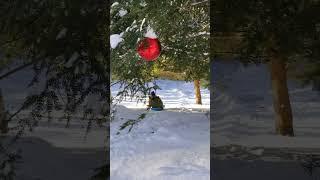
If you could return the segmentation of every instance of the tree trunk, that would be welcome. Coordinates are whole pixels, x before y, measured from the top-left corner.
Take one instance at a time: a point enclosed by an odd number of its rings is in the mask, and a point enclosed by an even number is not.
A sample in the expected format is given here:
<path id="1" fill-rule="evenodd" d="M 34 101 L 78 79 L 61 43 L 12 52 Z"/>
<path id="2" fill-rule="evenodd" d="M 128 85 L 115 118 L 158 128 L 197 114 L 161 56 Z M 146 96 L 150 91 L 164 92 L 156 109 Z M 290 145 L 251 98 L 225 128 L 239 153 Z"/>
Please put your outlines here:
<path id="1" fill-rule="evenodd" d="M 202 104 L 201 96 L 200 85 L 200 80 L 194 80 L 194 84 L 196 99 L 196 104 Z"/>
<path id="2" fill-rule="evenodd" d="M 272 89 L 274 108 L 276 119 L 275 128 L 276 126 L 276 133 L 285 136 L 294 136 L 292 114 L 287 84 L 287 82 L 286 65 L 284 61 L 282 61 L 282 59 L 277 57 L 273 57 L 270 62 L 269 66 L 270 68 L 272 85 Z"/>
<path id="3" fill-rule="evenodd" d="M 7 114 L 5 110 L 4 102 L 1 90 L 0 88 L 0 131 L 2 134 L 6 134 L 8 131 L 8 127 Z"/>

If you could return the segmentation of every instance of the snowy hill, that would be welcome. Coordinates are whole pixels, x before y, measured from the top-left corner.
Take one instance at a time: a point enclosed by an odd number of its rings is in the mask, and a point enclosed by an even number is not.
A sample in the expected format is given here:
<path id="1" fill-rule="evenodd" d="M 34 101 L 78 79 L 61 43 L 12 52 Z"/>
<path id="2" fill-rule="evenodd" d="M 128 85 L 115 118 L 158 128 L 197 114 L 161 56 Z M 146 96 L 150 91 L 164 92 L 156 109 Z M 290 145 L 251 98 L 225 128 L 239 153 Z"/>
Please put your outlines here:
<path id="1" fill-rule="evenodd" d="M 210 180 L 210 129 L 208 113 L 204 112 L 198 112 L 199 108 L 207 112 L 210 103 L 208 90 L 202 89 L 204 106 L 194 105 L 193 84 L 179 81 L 173 81 L 161 80 L 157 82 L 162 89 L 157 92 L 166 106 L 166 110 L 161 112 L 151 111 L 147 112 L 143 103 L 136 104 L 136 101 L 125 101 L 118 106 L 115 120 L 111 124 L 110 168 L 112 180 L 131 180 L 135 179 L 140 180 L 164 180 L 175 180 L 179 179 L 188 180 Z M 129 128 L 119 131 L 119 127 L 124 123 L 130 119 L 136 119 L 141 113 L 146 113 L 145 118 L 132 128 L 131 132 L 127 133 Z M 112 93 L 117 93 L 117 88 L 113 86 Z M 192 110 L 197 108 L 197 112 Z"/>

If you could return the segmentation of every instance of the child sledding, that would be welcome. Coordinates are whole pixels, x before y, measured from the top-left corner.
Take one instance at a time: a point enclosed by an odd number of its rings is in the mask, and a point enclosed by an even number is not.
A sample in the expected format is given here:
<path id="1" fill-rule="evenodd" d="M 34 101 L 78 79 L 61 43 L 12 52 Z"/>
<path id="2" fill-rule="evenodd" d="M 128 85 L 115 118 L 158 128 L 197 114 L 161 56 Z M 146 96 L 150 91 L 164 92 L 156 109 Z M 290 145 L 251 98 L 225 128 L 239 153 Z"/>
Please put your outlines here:
<path id="1" fill-rule="evenodd" d="M 147 110 L 151 110 L 150 109 L 155 111 L 159 111 L 163 110 L 164 106 L 162 101 L 160 97 L 158 95 L 157 97 L 154 91 L 152 91 L 149 97 L 148 105 L 147 106 Z"/>

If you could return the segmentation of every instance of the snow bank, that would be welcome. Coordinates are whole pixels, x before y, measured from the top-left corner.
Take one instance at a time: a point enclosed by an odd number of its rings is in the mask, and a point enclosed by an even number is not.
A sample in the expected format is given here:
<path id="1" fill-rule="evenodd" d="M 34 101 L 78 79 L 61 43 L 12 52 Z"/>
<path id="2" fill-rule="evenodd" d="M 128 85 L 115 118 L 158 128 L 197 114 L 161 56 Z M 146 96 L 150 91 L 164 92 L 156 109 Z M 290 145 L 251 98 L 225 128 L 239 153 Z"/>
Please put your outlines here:
<path id="1" fill-rule="evenodd" d="M 111 122 L 110 133 L 110 168 L 112 180 L 130 180 L 134 179 L 145 180 L 164 180 L 174 180 L 178 179 L 189 180 L 210 180 L 210 130 L 208 114 L 204 112 L 188 111 L 189 112 L 182 111 L 182 107 L 197 108 L 201 108 L 207 111 L 210 103 L 208 90 L 202 89 L 204 106 L 198 106 L 194 104 L 193 84 L 179 81 L 158 80 L 157 83 L 163 89 L 156 92 L 163 100 L 167 110 L 161 112 L 151 111 L 145 111 L 145 104 L 128 100 L 121 103 L 117 108 L 115 116 L 115 120 Z M 146 113 L 146 117 L 133 127 L 130 133 L 128 133 L 129 127 L 123 130 L 119 131 L 119 127 L 124 123 L 130 119 L 136 119 L 141 113 Z M 115 86 L 111 88 L 113 96 L 119 91 L 119 86 Z"/>
<path id="2" fill-rule="evenodd" d="M 167 111 L 159 112 L 149 112 L 143 120 L 136 126 L 134 126 L 131 132 L 127 133 L 128 129 L 123 129 L 117 136 L 119 126 L 129 119 L 136 118 L 138 114 L 144 112 L 141 110 L 128 109 L 124 107 L 119 107 L 116 120 L 111 123 L 111 128 L 110 167 L 112 180 L 136 179 L 143 180 L 160 180 L 164 179 L 168 180 L 175 179 L 194 180 L 192 179 L 206 180 L 210 180 L 210 155 L 209 140 L 210 136 L 209 119 L 204 113 L 195 113 Z"/>

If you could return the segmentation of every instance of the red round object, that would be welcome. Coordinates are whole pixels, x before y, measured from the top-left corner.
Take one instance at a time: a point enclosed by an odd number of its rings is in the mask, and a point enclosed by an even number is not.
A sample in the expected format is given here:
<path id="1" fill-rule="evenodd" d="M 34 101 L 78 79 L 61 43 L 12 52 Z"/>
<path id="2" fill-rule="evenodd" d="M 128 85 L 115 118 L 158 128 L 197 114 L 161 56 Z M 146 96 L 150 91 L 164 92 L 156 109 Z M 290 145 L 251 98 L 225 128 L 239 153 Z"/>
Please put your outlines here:
<path id="1" fill-rule="evenodd" d="M 156 38 L 152 38 L 146 37 L 138 43 L 138 47 L 137 50 L 140 57 L 147 61 L 153 61 L 157 58 L 159 57 L 161 50 L 161 46 L 159 40 Z"/>

